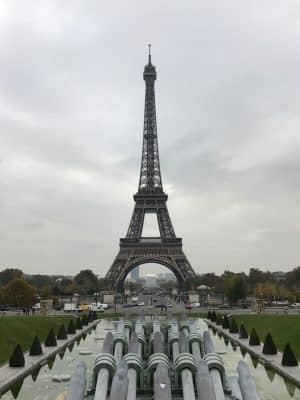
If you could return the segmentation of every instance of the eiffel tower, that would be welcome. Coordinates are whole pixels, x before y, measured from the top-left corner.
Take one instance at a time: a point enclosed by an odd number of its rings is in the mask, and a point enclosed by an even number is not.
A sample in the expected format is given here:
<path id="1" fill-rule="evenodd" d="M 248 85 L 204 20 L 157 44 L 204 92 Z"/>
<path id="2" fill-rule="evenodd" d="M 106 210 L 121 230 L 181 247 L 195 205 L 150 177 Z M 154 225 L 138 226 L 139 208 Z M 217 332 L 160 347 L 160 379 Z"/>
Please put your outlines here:
<path id="1" fill-rule="evenodd" d="M 196 275 L 182 249 L 182 239 L 176 236 L 168 211 L 166 202 L 168 197 L 163 188 L 160 169 L 157 134 L 157 129 L 154 85 L 157 76 L 155 67 L 151 61 L 151 45 L 149 45 L 148 63 L 144 69 L 143 77 L 145 81 L 145 101 L 142 158 L 141 165 L 138 192 L 133 196 L 135 204 L 129 227 L 125 238 L 120 238 L 120 249 L 115 259 L 106 276 L 106 280 L 110 287 L 122 292 L 124 280 L 131 270 L 140 265 L 146 263 L 157 263 L 166 267 L 174 273 L 178 280 L 179 284 L 188 278 Z M 142 237 L 142 231 L 146 213 L 156 213 L 160 235 L 159 237 Z"/>

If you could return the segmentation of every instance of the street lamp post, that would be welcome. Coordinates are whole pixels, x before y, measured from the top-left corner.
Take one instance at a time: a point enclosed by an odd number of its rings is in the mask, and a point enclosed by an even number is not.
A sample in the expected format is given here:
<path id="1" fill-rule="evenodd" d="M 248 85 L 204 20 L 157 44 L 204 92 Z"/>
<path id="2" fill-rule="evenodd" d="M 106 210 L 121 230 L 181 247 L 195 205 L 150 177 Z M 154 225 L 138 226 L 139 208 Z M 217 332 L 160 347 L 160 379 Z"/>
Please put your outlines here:
<path id="1" fill-rule="evenodd" d="M 98 300 L 98 282 L 99 276 L 97 275 L 95 275 L 96 281 L 95 280 L 96 285 L 95 283 L 95 287 L 94 300 L 97 308 Z"/>
<path id="2" fill-rule="evenodd" d="M 56 278 L 56 282 L 59 282 L 61 286 L 61 304 L 63 308 L 63 280 L 62 278 L 58 278 L 57 280 Z"/>

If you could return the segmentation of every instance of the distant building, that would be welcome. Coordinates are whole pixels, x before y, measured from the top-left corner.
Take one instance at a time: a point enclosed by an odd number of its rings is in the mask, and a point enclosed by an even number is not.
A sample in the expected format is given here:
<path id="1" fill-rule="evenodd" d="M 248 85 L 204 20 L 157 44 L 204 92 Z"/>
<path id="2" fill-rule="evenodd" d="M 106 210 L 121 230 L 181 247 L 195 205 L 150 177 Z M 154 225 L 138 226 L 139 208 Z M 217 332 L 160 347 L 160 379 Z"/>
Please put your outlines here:
<path id="1" fill-rule="evenodd" d="M 281 281 L 285 279 L 286 273 L 282 271 L 276 271 L 271 275 L 273 275 L 275 280 L 277 281 Z"/>
<path id="2" fill-rule="evenodd" d="M 139 279 L 139 267 L 135 267 L 132 271 L 130 275 L 132 280 L 134 281 L 138 281 Z"/>
<path id="3" fill-rule="evenodd" d="M 157 276 L 153 274 L 148 274 L 150 275 L 146 275 L 145 282 L 145 287 L 151 288 L 152 287 L 157 287 Z"/>

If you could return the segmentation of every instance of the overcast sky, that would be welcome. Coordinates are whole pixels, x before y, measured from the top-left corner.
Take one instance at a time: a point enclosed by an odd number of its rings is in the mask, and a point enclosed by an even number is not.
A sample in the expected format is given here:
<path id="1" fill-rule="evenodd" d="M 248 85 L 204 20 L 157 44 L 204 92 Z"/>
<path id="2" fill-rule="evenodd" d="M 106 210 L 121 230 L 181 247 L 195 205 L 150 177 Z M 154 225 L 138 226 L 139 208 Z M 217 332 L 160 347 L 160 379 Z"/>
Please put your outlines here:
<path id="1" fill-rule="evenodd" d="M 300 264 L 300 193 L 299 186 L 300 164 L 300 4 L 298 0 L 200 1 L 101 1 L 97 0 L 65 1 L 28 1 L 1 0 L 0 5 L 0 269 L 18 267 L 29 273 L 76 274 L 81 268 L 90 268 L 101 275 L 105 274 L 117 253 L 119 237 L 125 236 L 134 205 L 132 196 L 137 190 L 141 154 L 144 96 L 143 70 L 147 57 L 147 43 L 153 43 L 152 59 L 157 68 L 156 97 L 160 156 L 164 188 L 169 195 L 168 207 L 176 234 L 183 238 L 184 250 L 195 270 L 200 273 L 212 271 L 220 273 L 225 269 L 247 272 L 250 267 L 288 270 Z"/>

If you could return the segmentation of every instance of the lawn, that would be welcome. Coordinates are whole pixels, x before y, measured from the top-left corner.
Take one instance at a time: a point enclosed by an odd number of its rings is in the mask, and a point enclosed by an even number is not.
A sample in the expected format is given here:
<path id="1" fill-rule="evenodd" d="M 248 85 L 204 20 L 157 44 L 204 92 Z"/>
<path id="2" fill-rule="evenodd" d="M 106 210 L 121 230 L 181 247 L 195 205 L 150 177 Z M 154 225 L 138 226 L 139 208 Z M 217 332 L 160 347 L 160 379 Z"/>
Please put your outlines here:
<path id="1" fill-rule="evenodd" d="M 56 334 L 61 324 L 64 323 L 67 328 L 68 321 L 74 317 L 67 315 L 62 315 L 60 316 L 1 316 L 0 319 L 0 364 L 7 361 L 16 345 L 16 344 L 20 344 L 24 352 L 30 348 L 34 336 L 38 335 L 43 342 L 51 328 L 53 328 Z"/>
<path id="2" fill-rule="evenodd" d="M 272 336 L 274 341 L 279 350 L 283 350 L 286 343 L 290 343 L 298 359 L 300 360 L 300 315 L 278 315 L 261 314 L 257 315 L 241 315 L 233 316 L 238 324 L 244 323 L 249 335 L 252 328 L 255 328 L 261 340 L 263 342 L 268 331 Z"/>

